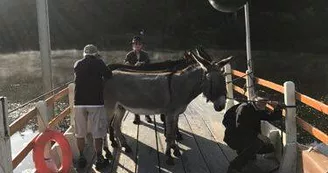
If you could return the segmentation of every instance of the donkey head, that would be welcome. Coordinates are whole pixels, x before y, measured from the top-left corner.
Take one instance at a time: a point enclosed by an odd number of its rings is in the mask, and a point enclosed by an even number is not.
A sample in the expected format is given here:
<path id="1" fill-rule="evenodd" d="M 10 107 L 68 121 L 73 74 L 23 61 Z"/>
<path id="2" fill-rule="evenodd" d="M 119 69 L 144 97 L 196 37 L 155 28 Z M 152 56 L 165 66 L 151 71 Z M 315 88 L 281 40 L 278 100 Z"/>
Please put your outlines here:
<path id="1" fill-rule="evenodd" d="M 191 57 L 199 64 L 204 71 L 204 78 L 202 82 L 202 90 L 204 95 L 207 99 L 207 101 L 211 101 L 213 103 L 215 111 L 220 111 L 224 108 L 226 99 L 226 87 L 222 69 L 232 58 L 232 57 L 225 58 L 220 61 L 213 61 L 211 57 L 203 50 L 198 49 L 196 50 L 197 54 L 190 52 Z"/>

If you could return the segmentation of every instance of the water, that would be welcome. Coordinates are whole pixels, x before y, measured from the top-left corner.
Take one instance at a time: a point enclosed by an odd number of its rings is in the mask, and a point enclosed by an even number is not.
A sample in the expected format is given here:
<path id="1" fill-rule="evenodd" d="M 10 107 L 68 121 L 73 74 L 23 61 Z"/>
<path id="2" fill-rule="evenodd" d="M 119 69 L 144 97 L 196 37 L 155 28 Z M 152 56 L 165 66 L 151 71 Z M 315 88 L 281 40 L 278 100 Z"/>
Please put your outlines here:
<path id="1" fill-rule="evenodd" d="M 13 157 L 17 155 L 28 143 L 31 140 L 38 134 L 30 129 L 27 129 L 23 132 L 17 133 L 12 136 L 11 139 L 11 143 L 12 149 L 11 147 Z M 18 165 L 14 171 L 16 173 L 20 173 L 24 171 L 26 172 L 30 170 L 31 171 L 34 167 L 34 165 L 32 157 L 32 152 L 30 152 L 24 160 Z"/>
<path id="2" fill-rule="evenodd" d="M 328 87 L 328 60 L 325 55 L 300 53 L 253 51 L 253 58 L 256 76 L 281 84 L 285 81 L 289 80 L 294 81 L 297 90 L 307 95 L 324 102 L 328 104 L 328 95 L 326 91 Z M 42 84 L 41 63 L 38 51 L 29 51 L 10 54 L 0 54 L 0 95 L 8 97 L 9 105 L 10 110 L 40 95 L 42 90 Z M 77 50 L 66 50 L 64 51 L 52 51 L 53 82 L 55 86 L 59 86 L 64 83 L 73 79 L 73 63 L 82 56 L 82 52 Z M 298 112 L 301 117 L 325 132 L 328 133 L 328 116 L 307 107 L 301 106 Z M 209 50 L 209 53 L 218 59 L 233 55 L 234 59 L 231 63 L 233 68 L 243 71 L 246 71 L 246 54 L 242 51 L 229 51 Z M 25 143 L 34 137 L 37 127 L 32 122 L 24 131 L 13 135 L 11 139 L 13 145 L 12 150 L 13 156 L 22 149 Z M 184 51 L 149 51 L 152 62 L 181 58 Z M 101 52 L 106 63 L 121 62 L 124 60 L 126 51 L 111 51 L 107 52 Z M 33 162 L 30 154 L 24 161 L 24 163 L 15 168 L 15 172 L 27 171 L 33 167 Z M 303 143 L 313 143 L 314 139 L 305 132 L 301 131 L 297 139 Z M 11 122 L 29 110 L 35 104 L 31 104 L 23 109 L 13 113 L 9 117 Z M 275 98 L 282 100 L 281 94 Z"/>

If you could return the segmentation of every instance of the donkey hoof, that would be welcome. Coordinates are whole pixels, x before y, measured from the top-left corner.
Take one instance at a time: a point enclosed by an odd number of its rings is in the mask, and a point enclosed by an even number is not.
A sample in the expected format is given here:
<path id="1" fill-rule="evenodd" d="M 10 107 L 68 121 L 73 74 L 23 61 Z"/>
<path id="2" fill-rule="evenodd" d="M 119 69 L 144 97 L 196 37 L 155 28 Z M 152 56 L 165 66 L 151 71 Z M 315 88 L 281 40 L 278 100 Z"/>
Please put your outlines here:
<path id="1" fill-rule="evenodd" d="M 113 157 L 113 156 L 110 151 L 108 153 L 107 151 L 105 155 L 106 159 L 111 160 L 115 159 Z"/>
<path id="2" fill-rule="evenodd" d="M 166 160 L 166 164 L 169 165 L 174 165 L 174 162 L 172 157 L 170 157 Z"/>
<path id="3" fill-rule="evenodd" d="M 131 147 L 127 145 L 123 147 L 126 149 L 124 151 L 127 153 L 131 153 L 132 151 Z"/>
<path id="4" fill-rule="evenodd" d="M 179 141 L 183 140 L 183 138 L 181 134 L 182 133 L 178 133 L 176 137 L 176 140 Z"/>
<path id="5" fill-rule="evenodd" d="M 112 141 L 111 145 L 113 148 L 117 148 L 118 146 L 117 142 L 116 141 Z"/>
<path id="6" fill-rule="evenodd" d="M 181 155 L 181 151 L 180 153 L 179 149 L 175 149 L 173 153 L 175 155 L 173 156 L 180 157 Z"/>

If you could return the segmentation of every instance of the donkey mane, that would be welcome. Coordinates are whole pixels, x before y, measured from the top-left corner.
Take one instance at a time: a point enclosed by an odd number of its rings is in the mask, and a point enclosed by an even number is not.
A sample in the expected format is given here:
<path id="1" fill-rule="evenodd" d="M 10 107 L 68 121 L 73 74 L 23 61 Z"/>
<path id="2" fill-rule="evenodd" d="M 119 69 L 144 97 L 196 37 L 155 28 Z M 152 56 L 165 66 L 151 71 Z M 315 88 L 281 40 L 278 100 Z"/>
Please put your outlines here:
<path id="1" fill-rule="evenodd" d="M 126 72 L 136 72 L 134 73 L 146 72 L 150 73 L 173 72 L 180 71 L 185 69 L 191 65 L 196 64 L 196 61 L 189 59 L 181 59 L 177 60 L 169 60 L 162 62 L 146 64 L 141 66 L 137 66 L 121 64 L 108 64 L 110 65 L 106 66 L 112 70 L 116 70 Z"/>

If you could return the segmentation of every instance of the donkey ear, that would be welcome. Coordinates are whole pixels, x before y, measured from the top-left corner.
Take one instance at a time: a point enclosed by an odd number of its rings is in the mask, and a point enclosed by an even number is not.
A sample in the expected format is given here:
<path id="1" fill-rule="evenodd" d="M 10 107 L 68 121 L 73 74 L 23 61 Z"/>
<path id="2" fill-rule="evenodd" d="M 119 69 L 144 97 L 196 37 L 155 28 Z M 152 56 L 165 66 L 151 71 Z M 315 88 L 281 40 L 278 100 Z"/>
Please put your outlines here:
<path id="1" fill-rule="evenodd" d="M 230 62 L 230 61 L 233 57 L 234 56 L 230 56 L 227 58 L 223 59 L 220 61 L 215 63 L 216 66 L 222 67 L 226 65 L 226 64 Z"/>
<path id="2" fill-rule="evenodd" d="M 213 61 L 209 54 L 206 52 L 202 46 L 197 46 L 196 50 L 197 54 L 197 55 L 210 62 L 212 62 Z"/>
<path id="3" fill-rule="evenodd" d="M 190 50 L 190 53 L 193 58 L 204 70 L 208 71 L 211 65 L 210 62 L 209 62 L 206 60 L 205 60 L 202 58 L 196 55 L 192 52 Z"/>

